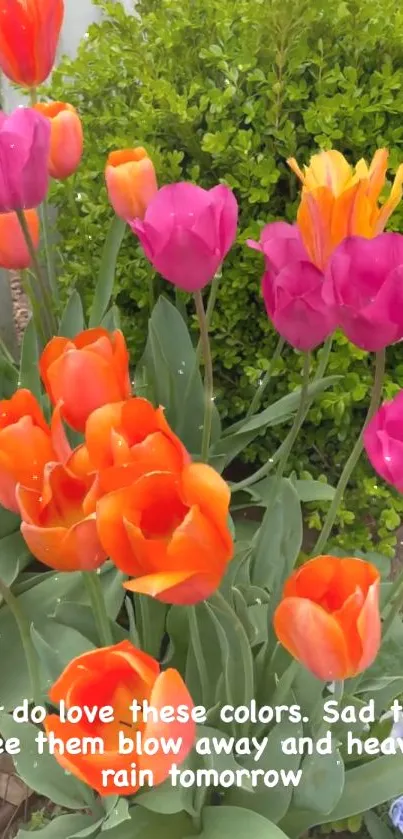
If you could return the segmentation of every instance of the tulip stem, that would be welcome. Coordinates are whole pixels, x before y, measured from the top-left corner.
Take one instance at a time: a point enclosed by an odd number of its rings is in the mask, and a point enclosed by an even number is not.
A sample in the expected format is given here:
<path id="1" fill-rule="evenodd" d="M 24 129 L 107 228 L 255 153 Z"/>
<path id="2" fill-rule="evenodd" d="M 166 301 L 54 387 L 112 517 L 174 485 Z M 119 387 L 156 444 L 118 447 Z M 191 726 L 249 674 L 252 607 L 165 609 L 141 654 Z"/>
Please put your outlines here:
<path id="1" fill-rule="evenodd" d="M 42 314 L 44 315 L 42 319 L 44 329 L 47 339 L 50 339 L 57 331 L 53 311 L 53 302 L 45 281 L 42 274 L 41 268 L 38 261 L 35 249 L 23 210 L 16 210 L 16 214 L 19 222 L 26 242 L 32 265 L 38 284 L 38 288 L 40 295 L 42 304 L 40 308 Z M 34 308 L 34 302 L 31 298 L 31 304 Z"/>
<path id="2" fill-rule="evenodd" d="M 0 595 L 9 608 L 16 622 L 25 656 L 30 679 L 31 687 L 32 699 L 36 705 L 41 705 L 42 699 L 41 685 L 36 652 L 32 642 L 29 622 L 17 599 L 2 579 L 0 577 Z"/>
<path id="3" fill-rule="evenodd" d="M 246 415 L 247 419 L 255 414 L 259 407 L 264 394 L 271 380 L 274 368 L 283 350 L 286 341 L 280 337 L 270 362 L 269 367 L 264 376 L 261 380 L 258 387 L 255 392 L 254 396 Z"/>
<path id="4" fill-rule="evenodd" d="M 300 429 L 304 419 L 306 405 L 308 400 L 309 377 L 311 358 L 311 354 L 308 352 L 304 354 L 301 391 L 299 404 L 290 433 L 287 437 L 287 444 L 284 449 L 280 459 L 276 475 L 277 481 L 283 476 L 288 459 L 291 451 Z"/>
<path id="5" fill-rule="evenodd" d="M 376 358 L 374 380 L 370 403 L 365 421 L 363 427 L 352 451 L 346 463 L 339 480 L 334 497 L 325 519 L 324 524 L 313 551 L 313 555 L 320 555 L 326 544 L 334 524 L 343 496 L 351 475 L 359 459 L 363 449 L 363 435 L 366 427 L 375 413 L 379 405 L 382 393 L 383 382 L 385 367 L 385 348 L 376 354 Z"/>
<path id="6" fill-rule="evenodd" d="M 46 198 L 39 209 L 43 238 L 43 242 L 47 269 L 48 281 L 51 292 L 55 300 L 58 301 L 58 289 L 56 281 L 52 251 L 50 241 L 49 209 L 49 204 Z"/>
<path id="7" fill-rule="evenodd" d="M 91 604 L 93 609 L 95 621 L 98 631 L 100 641 L 102 645 L 106 647 L 111 646 L 114 642 L 110 623 L 105 604 L 100 578 L 95 570 L 90 572 L 82 572 L 83 577 L 89 594 Z"/>
<path id="8" fill-rule="evenodd" d="M 289 433 L 277 450 L 256 472 L 237 483 L 232 484 L 232 492 L 238 492 L 254 484 L 268 475 L 280 460 L 288 446 L 290 436 L 293 432 L 292 428 Z M 333 336 L 330 336 L 324 344 L 320 360 L 313 382 L 319 381 L 322 378 L 328 363 L 332 345 Z M 300 422 L 301 427 L 310 408 L 313 398 L 306 401 L 304 410 Z"/>
<path id="9" fill-rule="evenodd" d="M 195 302 L 197 315 L 199 323 L 200 335 L 204 361 L 205 375 L 204 383 L 205 391 L 205 397 L 204 416 L 201 455 L 201 460 L 208 463 L 212 422 L 213 392 L 213 375 L 212 358 L 209 337 L 209 325 L 207 319 L 202 296 L 200 289 L 194 293 Z"/>

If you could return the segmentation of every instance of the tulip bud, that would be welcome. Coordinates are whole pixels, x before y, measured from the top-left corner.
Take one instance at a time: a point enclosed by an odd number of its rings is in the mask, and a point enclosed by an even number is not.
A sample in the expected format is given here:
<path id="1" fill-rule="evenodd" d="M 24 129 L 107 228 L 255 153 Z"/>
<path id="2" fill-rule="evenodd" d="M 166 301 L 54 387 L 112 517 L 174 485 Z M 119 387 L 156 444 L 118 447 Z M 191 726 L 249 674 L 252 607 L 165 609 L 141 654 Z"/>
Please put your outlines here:
<path id="1" fill-rule="evenodd" d="M 323 297 L 326 304 L 335 310 L 338 323 L 349 340 L 363 350 L 376 352 L 403 338 L 403 236 L 397 233 L 384 233 L 372 239 L 353 236 L 341 243 L 332 256 L 325 274 L 323 289 Z"/>
<path id="2" fill-rule="evenodd" d="M 373 662 L 379 650 L 381 638 L 381 625 L 379 603 L 380 575 L 376 567 L 367 561 L 349 557 L 319 556 L 309 561 L 296 570 L 286 582 L 282 599 L 275 612 L 273 622 L 275 632 L 279 641 L 295 659 L 299 661 L 319 679 L 325 681 L 343 680 L 354 676 L 368 668 Z"/>
<path id="3" fill-rule="evenodd" d="M 109 155 L 105 171 L 105 176 L 109 200 L 116 214 L 124 220 L 135 219 L 143 219 L 148 205 L 156 193 L 158 188 L 153 164 L 143 147 L 138 148 L 115 151 Z"/>
<path id="4" fill-rule="evenodd" d="M 235 197 L 230 189 L 223 184 L 207 190 L 190 183 L 177 183 L 161 188 L 149 206 L 143 221 L 135 220 L 129 223 L 133 230 L 138 236 L 147 257 L 154 267 L 165 279 L 184 291 L 193 292 L 200 290 L 209 283 L 217 272 L 235 240 L 237 228 L 238 208 Z"/>
<path id="5" fill-rule="evenodd" d="M 50 150 L 48 166 L 50 176 L 55 179 L 64 180 L 76 171 L 80 163 L 83 151 L 83 132 L 80 118 L 75 108 L 71 104 L 60 102 L 51 102 L 49 103 L 39 103 L 34 106 L 36 110 L 49 119 L 51 128 Z"/>
<path id="6" fill-rule="evenodd" d="M 31 209 L 40 205 L 46 196 L 49 181 L 48 170 L 48 159 L 50 144 L 50 125 L 48 120 L 31 108 L 17 108 L 9 117 L 0 111 L 0 213 L 6 213 L 15 210 Z"/>
<path id="7" fill-rule="evenodd" d="M 33 88 L 43 83 L 51 72 L 54 62 L 64 14 L 64 0 L 3 0 L 1 4 L 0 23 L 0 66 L 5 75 L 13 82 L 22 86 Z"/>
<path id="8" fill-rule="evenodd" d="M 383 479 L 396 488 L 398 492 L 403 493 L 403 391 L 400 391 L 393 399 L 384 403 L 377 412 L 364 430 L 364 446 L 368 457 L 374 469 Z"/>
<path id="9" fill-rule="evenodd" d="M 91 650 L 70 661 L 49 691 L 49 697 L 54 707 L 63 701 L 67 719 L 62 720 L 56 713 L 48 714 L 44 724 L 47 735 L 53 734 L 56 743 L 55 758 L 64 769 L 95 790 L 103 797 L 116 795 L 118 783 L 114 784 L 114 775 L 127 778 L 128 783 L 121 792 L 126 796 L 134 794 L 142 785 L 142 774 L 156 786 L 168 778 L 173 762 L 173 754 L 160 748 L 149 752 L 143 745 L 153 740 L 160 742 L 161 736 L 179 744 L 174 759 L 179 766 L 183 762 L 194 745 L 196 730 L 192 715 L 194 704 L 186 686 L 178 671 L 169 668 L 162 671 L 158 662 L 146 653 L 136 648 L 127 640 L 115 645 Z M 78 702 L 82 708 L 93 707 L 95 698 L 98 703 L 113 708 L 114 720 L 104 721 L 101 716 L 90 722 L 83 716 L 81 721 L 68 722 L 68 710 Z M 70 750 L 62 746 L 72 737 L 86 740 L 89 735 L 101 739 L 104 745 L 102 752 Z M 131 703 L 137 702 L 142 707 L 145 702 L 153 711 L 138 723 L 130 709 Z M 133 742 L 140 741 L 136 754 L 121 747 L 122 734 Z M 180 710 L 188 712 L 188 719 L 180 718 Z M 173 716 L 167 722 L 166 713 L 168 707 Z"/>
<path id="10" fill-rule="evenodd" d="M 335 313 L 332 307 L 326 304 L 322 297 L 323 281 L 323 273 L 309 260 L 298 226 L 276 221 L 263 229 L 259 243 L 248 240 L 248 246 L 262 252 L 265 258 L 266 269 L 262 279 L 262 290 L 267 314 L 280 335 L 296 349 L 306 352 L 313 349 L 323 342 L 334 329 L 336 325 Z"/>
<path id="11" fill-rule="evenodd" d="M 18 219 L 16 213 L 4 213 L 0 215 L 0 267 L 10 270 L 22 270 L 28 268 L 31 264 L 31 259 L 23 233 Z M 26 221 L 30 234 L 32 242 L 35 248 L 39 247 L 40 231 L 39 217 L 35 209 L 24 211 Z"/>

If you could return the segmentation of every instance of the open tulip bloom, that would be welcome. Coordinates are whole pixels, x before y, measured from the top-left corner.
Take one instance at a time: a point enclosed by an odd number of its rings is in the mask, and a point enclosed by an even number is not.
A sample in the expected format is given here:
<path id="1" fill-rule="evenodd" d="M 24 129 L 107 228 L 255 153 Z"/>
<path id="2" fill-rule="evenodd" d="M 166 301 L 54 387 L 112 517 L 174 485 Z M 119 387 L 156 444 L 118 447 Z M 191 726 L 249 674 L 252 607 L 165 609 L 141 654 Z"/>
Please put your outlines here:
<path id="1" fill-rule="evenodd" d="M 16 769 L 25 785 L 63 809 L 37 837 L 175 837 L 297 839 L 319 824 L 347 818 L 393 796 L 392 819 L 400 826 L 399 796 L 403 795 L 402 756 L 366 750 L 367 724 L 357 717 L 353 725 L 359 749 L 352 753 L 340 719 L 328 725 L 331 751 L 325 754 L 315 747 L 323 739 L 320 713 L 328 701 L 355 713 L 374 700 L 381 714 L 400 693 L 403 578 L 383 586 L 375 555 L 359 554 L 339 508 L 364 444 L 371 465 L 381 477 L 403 494 L 403 393 L 380 407 L 386 347 L 403 340 L 403 235 L 383 231 L 402 194 L 402 165 L 386 200 L 380 201 L 389 155 L 384 148 L 353 166 L 335 149 L 319 153 L 302 169 L 293 158 L 288 162 L 303 184 L 295 224 L 280 220 L 263 226 L 259 241 L 237 251 L 238 195 L 225 183 L 178 182 L 158 187 L 160 150 L 142 147 L 142 124 L 133 125 L 139 136 L 120 140 L 124 148 L 107 148 L 99 179 L 111 216 L 103 253 L 82 268 L 63 311 L 59 293 L 59 262 L 79 264 L 61 241 L 52 249 L 47 210 L 49 180 L 60 180 L 54 194 L 67 204 L 65 181 L 84 165 L 85 117 L 66 101 L 37 102 L 37 88 L 52 71 L 64 10 L 63 0 L 0 0 L 0 67 L 10 80 L 27 88 L 35 106 L 0 115 L 0 268 L 21 272 L 33 314 L 21 345 L 21 364 L 0 344 L 0 756 L 20 737 Z M 340 377 L 325 375 L 333 334 L 338 328 L 360 349 L 376 353 L 374 380 L 367 418 L 334 487 L 315 480 L 303 481 L 292 448 L 314 400 L 336 385 Z M 239 339 L 220 329 L 220 291 L 227 281 L 225 262 L 234 246 L 246 318 L 258 317 L 267 328 L 267 369 L 243 417 L 220 419 L 221 391 L 213 379 L 217 360 L 210 333 L 238 353 Z M 139 285 L 147 271 L 149 308 L 144 319 L 130 309 L 135 331 L 122 330 L 115 284 L 124 236 L 132 255 L 141 247 L 149 263 L 132 282 Z M 292 393 L 277 397 L 266 390 L 285 341 L 305 357 Z M 307 523 L 322 526 L 310 559 L 305 558 L 303 502 L 319 498 L 321 503 Z M 318 433 L 313 472 L 319 459 L 333 457 L 337 431 Z M 265 462 L 236 482 L 236 465 L 267 447 Z M 101 262 L 92 302 L 79 296 L 81 276 L 92 277 Z M 242 276 L 242 259 L 256 259 L 256 287 Z M 23 703 L 28 719 L 19 726 L 11 713 Z M 139 347 L 140 326 L 148 320 L 146 348 Z M 245 382 L 259 374 L 257 369 L 238 371 Z M 254 221 L 240 214 L 241 235 Z M 265 261 L 259 297 L 258 259 Z M 318 363 L 309 354 L 325 342 Z M 100 189 L 96 223 L 104 216 Z M 91 211 L 86 218 L 84 236 L 93 224 Z M 272 353 L 272 331 L 281 337 Z"/>

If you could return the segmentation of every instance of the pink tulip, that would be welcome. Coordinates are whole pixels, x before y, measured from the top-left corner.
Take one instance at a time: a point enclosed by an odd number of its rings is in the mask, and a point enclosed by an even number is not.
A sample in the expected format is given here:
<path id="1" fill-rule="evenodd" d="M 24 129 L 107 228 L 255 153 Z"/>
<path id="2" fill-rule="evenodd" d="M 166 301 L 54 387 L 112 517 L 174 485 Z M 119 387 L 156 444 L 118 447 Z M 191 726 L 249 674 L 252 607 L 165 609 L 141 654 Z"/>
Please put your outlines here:
<path id="1" fill-rule="evenodd" d="M 371 239 L 355 236 L 345 239 L 333 254 L 327 268 L 323 290 L 323 297 L 329 305 L 336 307 L 338 323 L 350 341 L 362 349 L 368 351 L 378 351 L 403 338 L 403 236 L 397 233 L 385 233 Z"/>
<path id="2" fill-rule="evenodd" d="M 238 210 L 236 199 L 230 189 L 221 184 L 208 191 L 190 183 L 175 183 L 161 188 L 149 204 L 143 221 L 136 219 L 129 222 L 132 229 L 138 236 L 147 257 L 157 271 L 167 280 L 184 291 L 193 292 L 201 289 L 211 281 L 230 249 L 236 237 Z"/>
<path id="3" fill-rule="evenodd" d="M 17 108 L 9 117 L 0 111 L 0 213 L 34 208 L 40 205 L 46 196 L 49 181 L 48 172 L 48 161 L 50 145 L 50 122 L 34 110 L 29 108 Z"/>
<path id="4" fill-rule="evenodd" d="M 262 231 L 259 243 L 248 240 L 249 247 L 259 250 L 265 255 L 265 272 L 262 279 L 262 291 L 267 313 L 279 334 L 295 348 L 302 351 L 309 351 L 321 344 L 335 328 L 336 322 L 333 309 L 327 305 L 322 298 L 323 274 L 310 260 L 302 241 L 298 227 L 280 221 L 266 226 Z"/>
<path id="5" fill-rule="evenodd" d="M 364 432 L 364 446 L 369 459 L 376 472 L 390 484 L 394 486 L 399 492 L 403 493 L 403 391 L 400 391 L 392 400 L 383 404 L 368 425 Z"/>

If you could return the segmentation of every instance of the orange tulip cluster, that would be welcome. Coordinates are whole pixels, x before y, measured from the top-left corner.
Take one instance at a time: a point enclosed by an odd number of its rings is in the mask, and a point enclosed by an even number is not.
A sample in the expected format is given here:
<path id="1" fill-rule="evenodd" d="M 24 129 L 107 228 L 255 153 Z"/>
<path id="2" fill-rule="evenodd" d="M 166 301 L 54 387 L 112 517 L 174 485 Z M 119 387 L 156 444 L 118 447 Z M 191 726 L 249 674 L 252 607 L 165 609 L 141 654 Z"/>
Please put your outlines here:
<path id="1" fill-rule="evenodd" d="M 193 463 L 183 445 L 170 428 L 161 408 L 155 408 L 146 400 L 131 395 L 128 354 L 123 334 L 117 330 L 111 334 L 100 328 L 85 331 L 72 340 L 56 337 L 45 347 L 40 360 L 41 377 L 54 410 L 49 426 L 34 396 L 28 390 L 18 390 L 11 399 L 0 402 L 0 504 L 22 515 L 21 532 L 33 555 L 46 565 L 62 571 L 97 569 L 108 557 L 131 579 L 124 585 L 130 590 L 151 595 L 165 602 L 191 604 L 208 597 L 219 585 L 234 549 L 228 525 L 230 493 L 226 482 L 208 465 Z M 72 451 L 63 422 L 85 435 L 82 444 Z"/>

